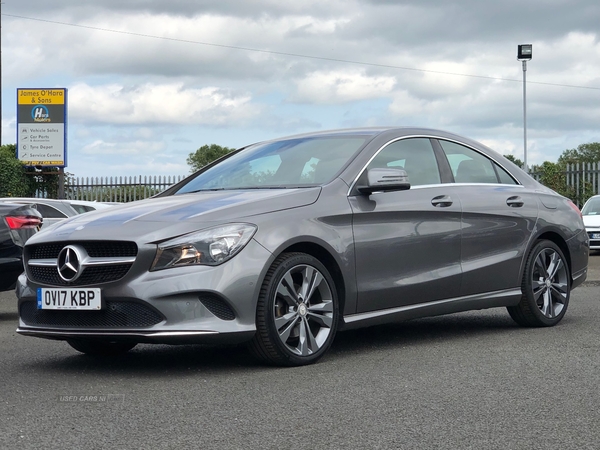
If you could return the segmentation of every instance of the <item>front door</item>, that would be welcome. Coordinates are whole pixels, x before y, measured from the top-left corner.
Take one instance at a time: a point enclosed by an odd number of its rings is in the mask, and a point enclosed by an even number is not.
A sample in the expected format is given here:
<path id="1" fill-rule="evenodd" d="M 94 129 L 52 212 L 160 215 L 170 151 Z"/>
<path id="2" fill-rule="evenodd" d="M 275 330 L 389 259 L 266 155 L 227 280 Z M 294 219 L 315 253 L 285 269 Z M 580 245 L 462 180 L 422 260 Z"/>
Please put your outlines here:
<path id="1" fill-rule="evenodd" d="M 356 260 L 356 274 L 358 293 L 358 313 L 409 305 L 459 296 L 461 277 L 460 257 L 461 239 L 461 207 L 459 198 L 451 194 L 451 184 L 442 184 L 434 152 L 428 138 L 410 138 L 393 142 L 384 147 L 371 162 L 367 168 L 398 167 L 406 170 L 411 186 L 410 190 L 351 196 L 349 200 L 353 211 L 353 225 Z"/>

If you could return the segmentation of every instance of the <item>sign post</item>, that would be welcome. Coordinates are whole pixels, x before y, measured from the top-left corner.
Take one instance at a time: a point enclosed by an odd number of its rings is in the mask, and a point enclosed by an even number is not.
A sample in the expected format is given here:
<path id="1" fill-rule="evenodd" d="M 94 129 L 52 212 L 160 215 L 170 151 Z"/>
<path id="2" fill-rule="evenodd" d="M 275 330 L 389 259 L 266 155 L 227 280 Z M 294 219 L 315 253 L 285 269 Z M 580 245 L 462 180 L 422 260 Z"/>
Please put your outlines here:
<path id="1" fill-rule="evenodd" d="M 64 199 L 64 169 L 67 165 L 67 143 L 66 139 L 67 119 L 67 88 L 62 88 L 52 89 L 17 89 L 17 159 L 27 166 L 59 167 L 59 197 Z"/>

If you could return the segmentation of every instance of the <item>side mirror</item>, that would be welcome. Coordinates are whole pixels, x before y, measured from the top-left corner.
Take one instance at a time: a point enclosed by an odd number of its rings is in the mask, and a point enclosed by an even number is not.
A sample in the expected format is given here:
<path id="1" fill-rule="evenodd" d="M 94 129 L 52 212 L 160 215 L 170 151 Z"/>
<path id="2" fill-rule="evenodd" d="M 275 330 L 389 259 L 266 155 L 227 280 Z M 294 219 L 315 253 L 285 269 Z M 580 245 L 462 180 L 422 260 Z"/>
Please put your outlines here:
<path id="1" fill-rule="evenodd" d="M 397 191 L 410 189 L 410 183 L 406 171 L 402 169 L 386 168 L 372 168 L 374 169 L 368 169 L 366 176 L 367 180 L 367 185 L 359 185 L 357 188 L 359 192 L 366 194 L 371 194 L 375 192 Z"/>

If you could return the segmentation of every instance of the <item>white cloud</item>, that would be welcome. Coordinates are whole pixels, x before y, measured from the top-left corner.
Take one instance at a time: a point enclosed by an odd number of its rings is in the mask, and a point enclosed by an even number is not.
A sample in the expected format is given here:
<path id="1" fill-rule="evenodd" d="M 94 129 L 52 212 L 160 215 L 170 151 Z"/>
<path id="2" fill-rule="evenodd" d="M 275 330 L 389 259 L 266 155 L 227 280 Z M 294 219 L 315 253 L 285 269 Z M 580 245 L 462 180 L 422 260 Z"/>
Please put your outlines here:
<path id="1" fill-rule="evenodd" d="M 129 87 L 118 84 L 95 86 L 84 84 L 77 84 L 69 89 L 69 107 L 71 116 L 76 122 L 109 123 L 123 125 L 160 124 L 190 124 L 223 125 L 232 123 L 243 124 L 259 112 L 260 106 L 252 105 L 250 95 L 246 93 L 237 93 L 217 87 L 185 88 L 182 83 L 156 84 L 145 84 Z"/>
<path id="2" fill-rule="evenodd" d="M 318 71 L 310 74 L 297 82 L 297 92 L 291 99 L 298 102 L 321 103 L 332 103 L 349 102 L 375 98 L 384 97 L 390 93 L 395 84 L 395 78 L 388 76 L 370 76 L 359 70 L 341 71 L 324 72 Z"/>
<path id="3" fill-rule="evenodd" d="M 144 141 L 140 140 L 125 142 L 109 142 L 101 140 L 96 140 L 82 147 L 80 151 L 83 154 L 105 157 L 106 156 L 145 156 L 152 155 L 165 150 L 165 146 L 163 142 L 149 141 Z"/>
<path id="4" fill-rule="evenodd" d="M 112 161 L 122 167 L 159 170 L 177 159 L 184 167 L 187 154 L 203 144 L 239 145 L 284 134 L 348 126 L 403 124 L 443 128 L 484 141 L 502 152 L 522 153 L 522 66 L 516 59 L 517 43 L 533 43 L 534 55 L 528 70 L 528 132 L 531 145 L 530 159 L 555 160 L 561 152 L 585 142 L 600 141 L 600 90 L 550 86 L 538 82 L 600 88 L 600 35 L 597 24 L 600 6 L 596 0 L 579 0 L 575 8 L 570 2 L 526 2 L 511 0 L 500 2 L 424 0 L 399 2 L 390 0 L 347 0 L 283 2 L 277 0 L 125 1 L 82 2 L 78 0 L 26 0 L 3 4 L 3 142 L 14 142 L 15 88 L 38 87 L 69 87 L 69 161 L 79 172 L 104 170 Z M 450 75 L 451 72 L 515 80 L 507 81 Z M 15 16 L 39 17 L 40 22 Z"/>

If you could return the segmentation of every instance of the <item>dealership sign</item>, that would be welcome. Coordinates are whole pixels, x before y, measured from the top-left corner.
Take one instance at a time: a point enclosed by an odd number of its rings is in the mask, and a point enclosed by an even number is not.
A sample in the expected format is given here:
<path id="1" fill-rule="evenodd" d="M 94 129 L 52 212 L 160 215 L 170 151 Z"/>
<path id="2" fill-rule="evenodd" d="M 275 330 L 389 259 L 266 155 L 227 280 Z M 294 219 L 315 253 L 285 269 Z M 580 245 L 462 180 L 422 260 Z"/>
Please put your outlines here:
<path id="1" fill-rule="evenodd" d="M 17 89 L 17 158 L 26 166 L 42 166 L 67 167 L 66 135 L 67 103 L 67 88 L 57 89 Z"/>

